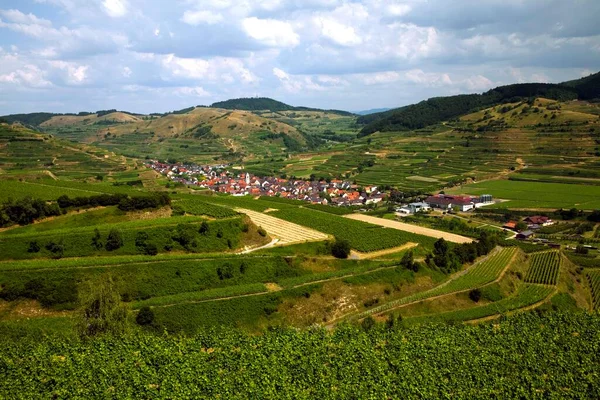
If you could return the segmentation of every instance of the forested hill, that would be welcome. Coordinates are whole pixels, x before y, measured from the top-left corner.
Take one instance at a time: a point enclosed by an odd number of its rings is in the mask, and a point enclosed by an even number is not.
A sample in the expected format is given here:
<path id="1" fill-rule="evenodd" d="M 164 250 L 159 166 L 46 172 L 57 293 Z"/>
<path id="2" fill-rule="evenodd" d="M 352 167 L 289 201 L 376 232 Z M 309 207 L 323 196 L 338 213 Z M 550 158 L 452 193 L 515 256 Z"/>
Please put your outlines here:
<path id="1" fill-rule="evenodd" d="M 275 112 L 282 111 L 324 111 L 341 115 L 350 116 L 354 114 L 346 111 L 336 110 L 327 110 L 305 107 L 295 107 L 273 99 L 261 97 L 262 98 L 246 98 L 232 99 L 215 103 L 210 106 L 213 108 L 219 108 L 231 110 L 256 111 L 262 111 L 267 110 Z"/>
<path id="2" fill-rule="evenodd" d="M 482 94 L 462 95 L 432 98 L 426 101 L 381 113 L 358 117 L 358 123 L 365 125 L 359 135 L 364 136 L 380 131 L 399 131 L 423 128 L 427 126 L 466 114 L 476 109 L 506 102 L 512 102 L 535 97 L 541 97 L 563 101 L 578 99 L 590 100 L 600 98 L 600 72 L 588 77 L 559 84 L 547 84 L 539 83 L 517 84 L 498 87 Z"/>

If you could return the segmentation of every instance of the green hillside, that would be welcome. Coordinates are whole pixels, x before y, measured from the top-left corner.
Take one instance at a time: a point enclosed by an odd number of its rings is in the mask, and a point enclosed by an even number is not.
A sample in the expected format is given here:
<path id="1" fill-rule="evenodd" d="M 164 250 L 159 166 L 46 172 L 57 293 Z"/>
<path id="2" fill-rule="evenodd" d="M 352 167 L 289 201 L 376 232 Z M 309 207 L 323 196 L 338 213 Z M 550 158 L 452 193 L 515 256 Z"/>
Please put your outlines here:
<path id="1" fill-rule="evenodd" d="M 365 125 L 358 136 L 366 136 L 378 131 L 385 132 L 419 129 L 472 112 L 480 108 L 486 108 L 498 104 L 539 97 L 562 101 L 578 99 L 587 100 L 600 97 L 600 73 L 579 80 L 556 84 L 531 83 L 510 85 L 498 87 L 482 94 L 464 95 L 434 98 L 415 104 L 382 113 L 373 114 L 359 117 L 357 123 Z"/>
<path id="2" fill-rule="evenodd" d="M 322 110 L 314 108 L 304 107 L 297 107 L 289 105 L 273 99 L 261 97 L 255 98 L 245 98 L 233 99 L 215 103 L 210 106 L 213 108 L 219 108 L 235 110 L 256 111 L 325 111 L 329 113 L 347 116 L 353 115 L 352 113 L 338 110 Z"/>

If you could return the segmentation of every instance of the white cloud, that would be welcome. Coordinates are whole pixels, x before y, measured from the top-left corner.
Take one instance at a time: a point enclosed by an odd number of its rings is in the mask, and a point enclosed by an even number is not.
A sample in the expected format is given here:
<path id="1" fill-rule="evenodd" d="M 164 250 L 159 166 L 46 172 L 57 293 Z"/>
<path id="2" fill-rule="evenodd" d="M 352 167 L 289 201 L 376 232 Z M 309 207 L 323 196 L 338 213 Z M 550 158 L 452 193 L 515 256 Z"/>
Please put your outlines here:
<path id="1" fill-rule="evenodd" d="M 131 77 L 132 73 L 132 70 L 128 67 L 124 67 L 122 73 L 123 77 L 127 78 Z"/>
<path id="2" fill-rule="evenodd" d="M 451 79 L 448 74 L 430 73 L 426 73 L 419 69 L 414 69 L 416 70 L 411 70 L 405 73 L 406 78 L 410 81 L 416 83 L 429 86 L 433 86 L 452 85 L 453 83 Z"/>
<path id="3" fill-rule="evenodd" d="M 300 42 L 299 37 L 295 32 L 290 23 L 273 19 L 259 19 L 255 17 L 252 17 L 243 19 L 242 24 L 243 28 L 248 36 L 268 46 L 275 47 L 296 47 Z"/>
<path id="4" fill-rule="evenodd" d="M 66 81 L 70 84 L 78 85 L 84 83 L 88 77 L 87 73 L 90 67 L 86 65 L 78 65 L 72 62 L 58 61 L 50 61 L 50 65 L 65 72 L 66 72 Z"/>
<path id="5" fill-rule="evenodd" d="M 175 93 L 182 96 L 204 97 L 206 97 L 212 95 L 203 88 L 199 86 L 195 87 L 183 87 L 177 88 L 175 89 Z"/>
<path id="6" fill-rule="evenodd" d="M 189 10 L 184 12 L 182 19 L 182 21 L 190 25 L 194 25 L 194 26 L 202 24 L 202 23 L 211 25 L 216 24 L 223 21 L 223 17 L 220 13 L 216 13 L 208 10 L 190 11 Z"/>
<path id="7" fill-rule="evenodd" d="M 161 65 L 171 77 L 186 79 L 213 81 L 224 81 L 230 83 L 237 81 L 248 84 L 255 83 L 259 80 L 254 74 L 245 67 L 243 61 L 233 58 L 218 57 L 210 59 L 182 58 L 171 55 L 161 56 Z"/>
<path id="8" fill-rule="evenodd" d="M 118 18 L 125 16 L 128 12 L 126 0 L 104 0 L 102 4 L 106 13 L 111 17 Z"/>
<path id="9" fill-rule="evenodd" d="M 330 39 L 335 43 L 344 46 L 355 46 L 362 43 L 362 39 L 357 35 L 354 29 L 350 26 L 345 25 L 331 18 L 316 18 L 315 23 L 320 27 L 322 35 Z"/>
<path id="10" fill-rule="evenodd" d="M 0 75 L 0 83 L 6 83 L 21 86 L 36 88 L 44 88 L 52 86 L 52 83 L 45 78 L 46 73 L 38 67 L 30 64 L 9 73 Z"/>

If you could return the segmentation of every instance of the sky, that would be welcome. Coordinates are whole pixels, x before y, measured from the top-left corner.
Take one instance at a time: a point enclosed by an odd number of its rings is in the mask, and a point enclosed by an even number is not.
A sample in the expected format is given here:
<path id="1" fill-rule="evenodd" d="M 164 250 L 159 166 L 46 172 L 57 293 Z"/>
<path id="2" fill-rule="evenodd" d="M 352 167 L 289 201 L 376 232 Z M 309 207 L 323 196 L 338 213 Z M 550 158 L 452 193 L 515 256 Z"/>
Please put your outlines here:
<path id="1" fill-rule="evenodd" d="M 600 71 L 600 0 L 257 0 L 0 0 L 0 114 L 31 112 L 72 112 L 117 109 L 140 113 L 163 112 L 239 97 L 270 97 L 294 105 L 353 111 L 410 104 L 432 97 L 485 91 L 500 85 L 522 82 L 562 82 Z"/>

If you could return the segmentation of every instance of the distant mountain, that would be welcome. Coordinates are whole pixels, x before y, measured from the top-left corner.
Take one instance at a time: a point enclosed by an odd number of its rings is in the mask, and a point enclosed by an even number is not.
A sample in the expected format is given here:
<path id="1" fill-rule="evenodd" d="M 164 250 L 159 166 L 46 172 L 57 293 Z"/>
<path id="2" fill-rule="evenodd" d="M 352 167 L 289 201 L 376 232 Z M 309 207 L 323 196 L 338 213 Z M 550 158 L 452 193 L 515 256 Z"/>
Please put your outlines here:
<path id="1" fill-rule="evenodd" d="M 327 112 L 340 115 L 349 116 L 355 115 L 350 112 L 338 110 L 325 110 L 314 108 L 292 106 L 273 99 L 261 97 L 255 98 L 244 98 L 234 99 L 213 103 L 210 108 L 218 108 L 231 110 L 256 111 L 270 111 L 274 112 L 287 111 L 318 111 Z"/>
<path id="2" fill-rule="evenodd" d="M 415 104 L 380 113 L 365 115 L 358 118 L 357 123 L 365 125 L 358 136 L 366 136 L 378 131 L 399 131 L 419 129 L 472 112 L 478 109 L 498 104 L 518 101 L 536 97 L 542 97 L 561 101 L 565 101 L 578 99 L 589 100 L 600 98 L 600 72 L 584 78 L 559 84 L 530 83 L 509 85 L 498 87 L 482 94 L 462 95 L 434 98 Z"/>
<path id="3" fill-rule="evenodd" d="M 360 115 L 367 115 L 385 112 L 391 110 L 390 108 L 376 108 L 378 109 L 373 109 L 355 112 L 355 114 Z"/>

